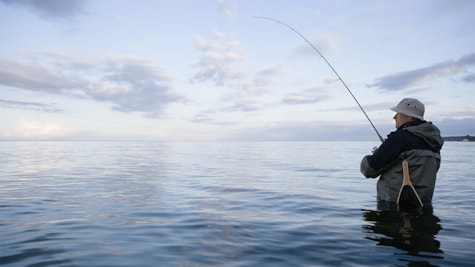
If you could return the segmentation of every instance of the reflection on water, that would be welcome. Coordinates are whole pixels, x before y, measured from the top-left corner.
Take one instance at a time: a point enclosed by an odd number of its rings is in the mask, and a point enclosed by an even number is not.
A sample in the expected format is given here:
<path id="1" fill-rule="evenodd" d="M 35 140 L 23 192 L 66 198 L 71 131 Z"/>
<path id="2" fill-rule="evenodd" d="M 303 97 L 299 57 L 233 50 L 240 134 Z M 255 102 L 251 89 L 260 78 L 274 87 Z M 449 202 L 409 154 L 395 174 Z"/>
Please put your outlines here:
<path id="1" fill-rule="evenodd" d="M 415 212 L 401 212 L 397 210 L 396 206 L 388 203 L 380 202 L 377 210 L 363 210 L 363 218 L 367 223 L 363 228 L 367 239 L 375 241 L 378 246 L 387 246 L 396 248 L 404 252 L 402 253 L 396 252 L 395 254 L 400 262 L 407 262 L 407 266 L 435 266 L 430 263 L 430 259 L 443 259 L 443 252 L 440 248 L 442 244 L 436 239 L 437 235 L 442 228 L 438 217 L 434 215 L 432 207 L 424 207 L 421 211 Z"/>

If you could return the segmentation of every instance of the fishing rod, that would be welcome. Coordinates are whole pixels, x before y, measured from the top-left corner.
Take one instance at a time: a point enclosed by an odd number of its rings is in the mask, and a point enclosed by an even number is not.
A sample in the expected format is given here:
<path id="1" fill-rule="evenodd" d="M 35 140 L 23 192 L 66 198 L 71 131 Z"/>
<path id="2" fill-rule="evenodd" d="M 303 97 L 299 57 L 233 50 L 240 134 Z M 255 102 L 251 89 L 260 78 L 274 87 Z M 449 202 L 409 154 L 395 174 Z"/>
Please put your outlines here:
<path id="1" fill-rule="evenodd" d="M 349 88 L 347 85 L 338 73 L 330 63 L 318 49 L 302 34 L 294 28 L 287 24 L 279 20 L 267 17 L 258 16 L 254 16 L 254 18 L 258 18 L 273 21 L 281 24 L 285 26 L 296 33 L 308 43 L 328 65 L 338 78 L 355 101 L 367 119 L 378 136 L 381 142 L 384 142 L 384 140 L 380 134 L 361 105 Z"/>

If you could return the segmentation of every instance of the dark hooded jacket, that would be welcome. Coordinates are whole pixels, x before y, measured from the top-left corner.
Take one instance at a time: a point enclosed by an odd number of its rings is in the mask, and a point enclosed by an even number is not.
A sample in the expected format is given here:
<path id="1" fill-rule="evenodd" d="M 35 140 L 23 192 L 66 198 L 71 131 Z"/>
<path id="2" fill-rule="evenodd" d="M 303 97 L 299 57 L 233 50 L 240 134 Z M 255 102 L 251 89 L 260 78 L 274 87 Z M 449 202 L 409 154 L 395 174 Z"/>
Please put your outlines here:
<path id="1" fill-rule="evenodd" d="M 402 161 L 407 159 L 409 166 L 409 175 L 412 183 L 424 204 L 431 204 L 436 178 L 436 174 L 440 166 L 441 157 L 440 152 L 443 144 L 443 140 L 437 127 L 430 122 L 417 120 L 406 123 L 393 132 L 389 134 L 387 138 L 373 154 L 365 156 L 361 161 L 360 168 L 363 175 L 368 178 L 375 178 L 380 176 L 377 185 L 377 199 L 383 201 L 396 202 L 402 182 Z"/>

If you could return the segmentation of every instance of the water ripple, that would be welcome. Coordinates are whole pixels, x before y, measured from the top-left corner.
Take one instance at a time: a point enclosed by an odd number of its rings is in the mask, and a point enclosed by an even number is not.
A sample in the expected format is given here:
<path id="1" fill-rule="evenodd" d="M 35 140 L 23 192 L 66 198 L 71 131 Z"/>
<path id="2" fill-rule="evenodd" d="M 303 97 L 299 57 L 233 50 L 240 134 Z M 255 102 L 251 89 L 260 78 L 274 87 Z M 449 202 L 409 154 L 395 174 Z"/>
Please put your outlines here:
<path id="1" fill-rule="evenodd" d="M 475 217 L 470 211 L 474 201 L 473 168 L 474 160 L 456 160 L 461 147 L 447 145 L 452 159 L 441 168 L 433 211 L 407 216 L 395 210 L 381 208 L 374 200 L 374 180 L 363 179 L 358 170 L 359 158 L 372 144 L 348 143 L 339 146 L 334 143 L 165 143 L 130 142 L 2 142 L 0 156 L 2 160 L 0 218 L 1 247 L 0 262 L 2 266 L 155 266 L 159 264 L 165 266 L 440 266 L 470 266 L 473 260 L 473 232 Z"/>

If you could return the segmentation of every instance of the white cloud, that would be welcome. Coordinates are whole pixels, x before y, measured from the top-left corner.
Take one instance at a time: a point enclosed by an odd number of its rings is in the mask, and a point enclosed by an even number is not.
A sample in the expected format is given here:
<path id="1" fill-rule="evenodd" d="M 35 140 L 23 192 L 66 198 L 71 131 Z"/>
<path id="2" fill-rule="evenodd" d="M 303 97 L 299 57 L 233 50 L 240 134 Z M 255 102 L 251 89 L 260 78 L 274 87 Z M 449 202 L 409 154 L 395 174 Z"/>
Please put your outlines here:
<path id="1" fill-rule="evenodd" d="M 332 53 L 337 50 L 339 49 L 340 45 L 338 39 L 334 36 L 330 34 L 324 34 L 320 33 L 317 38 L 308 41 L 310 41 L 326 58 L 326 55 Z M 296 48 L 297 52 L 304 55 L 315 54 L 316 52 L 313 48 L 312 46 L 305 42 L 301 42 Z"/>
<path id="2" fill-rule="evenodd" d="M 89 98 L 96 101 L 112 103 L 112 110 L 127 112 L 139 112 L 150 117 L 160 117 L 165 111 L 166 106 L 175 102 L 184 102 L 186 98 L 174 92 L 170 85 L 172 79 L 148 59 L 132 56 L 112 56 L 97 60 L 91 59 L 89 64 L 84 64 L 84 59 L 70 55 L 42 52 L 33 56 L 28 60 L 17 60 L 0 57 L 0 84 L 32 91 L 38 91 L 50 94 L 58 94 L 72 97 Z M 227 77 L 228 73 L 222 76 Z"/>
<path id="3" fill-rule="evenodd" d="M 245 72 L 234 68 L 230 66 L 232 62 L 238 61 L 244 59 L 244 54 L 239 42 L 234 40 L 228 40 L 222 32 L 217 31 L 213 31 L 208 39 L 202 36 L 197 36 L 195 41 L 196 47 L 201 53 L 199 62 L 194 66 L 198 69 L 191 80 L 193 82 L 205 82 L 210 81 L 217 85 L 222 86 L 226 83 L 233 80 L 245 78 Z"/>
<path id="4" fill-rule="evenodd" d="M 35 121 L 23 118 L 20 118 L 15 128 L 11 130 L 5 131 L 2 134 L 3 138 L 33 139 L 51 139 L 56 138 L 67 137 L 74 132 L 74 128 L 70 126 L 60 122 L 50 121 Z"/>
<path id="5" fill-rule="evenodd" d="M 282 102 L 293 105 L 300 104 L 308 104 L 321 102 L 327 100 L 331 98 L 330 93 L 329 95 L 326 89 L 327 88 L 313 88 L 305 90 L 304 90 L 300 92 L 293 93 L 288 95 L 282 99 Z"/>
<path id="6" fill-rule="evenodd" d="M 237 10 L 236 6 L 233 5 L 225 2 L 224 0 L 220 0 L 218 1 L 219 5 L 221 11 L 224 15 L 229 16 L 233 15 L 236 11 Z"/>
<path id="7" fill-rule="evenodd" d="M 50 66 L 39 64 L 35 61 L 21 61 L 3 57 L 0 57 L 0 84 L 8 86 L 21 88 L 29 90 L 42 91 L 46 91 L 52 93 L 59 93 L 63 89 L 68 89 L 80 86 L 84 82 L 81 78 L 66 72 L 64 70 Z"/>
<path id="8" fill-rule="evenodd" d="M 100 96 L 105 98 L 118 95 L 131 93 L 133 90 L 129 85 L 110 83 L 105 83 L 100 86 L 92 90 L 96 91 L 94 93 Z"/>

